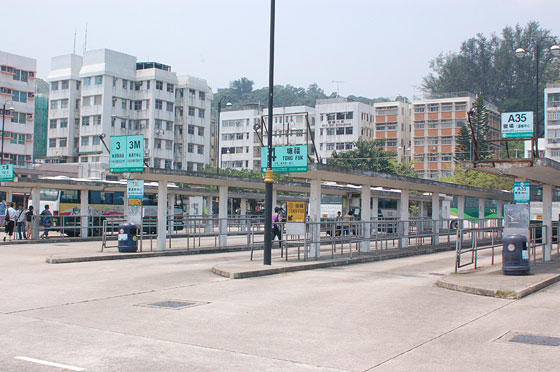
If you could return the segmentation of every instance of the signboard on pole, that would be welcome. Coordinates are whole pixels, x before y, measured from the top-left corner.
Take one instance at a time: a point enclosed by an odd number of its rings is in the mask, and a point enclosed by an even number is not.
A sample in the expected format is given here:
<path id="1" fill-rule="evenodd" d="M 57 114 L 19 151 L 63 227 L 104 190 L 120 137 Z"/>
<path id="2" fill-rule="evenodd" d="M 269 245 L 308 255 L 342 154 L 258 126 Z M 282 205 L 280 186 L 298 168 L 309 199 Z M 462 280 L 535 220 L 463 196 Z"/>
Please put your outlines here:
<path id="1" fill-rule="evenodd" d="M 517 203 L 529 203 L 530 201 L 530 182 L 514 182 L 514 202 Z"/>
<path id="2" fill-rule="evenodd" d="M 128 205 L 141 205 L 144 197 L 144 180 L 127 180 L 127 193 Z"/>
<path id="3" fill-rule="evenodd" d="M 2 164 L 4 165 L 0 165 L 0 181 L 7 182 L 13 182 L 14 175 L 13 172 L 13 165 L 11 164 Z"/>
<path id="4" fill-rule="evenodd" d="M 110 139 L 110 170 L 112 173 L 135 172 L 144 172 L 144 135 L 130 135 L 128 136 L 112 136 Z"/>
<path id="5" fill-rule="evenodd" d="M 501 113 L 501 138 L 525 138 L 534 136 L 533 127 L 533 112 L 529 111 L 530 112 L 519 112 Z"/>
<path id="6" fill-rule="evenodd" d="M 292 145 L 290 146 L 276 146 L 272 148 L 272 170 L 276 173 L 301 172 L 307 172 L 307 145 Z M 265 172 L 267 167 L 268 151 L 268 147 L 263 146 L 261 149 L 261 172 Z"/>
<path id="7" fill-rule="evenodd" d="M 288 223 L 292 222 L 296 222 L 300 223 L 305 222 L 306 204 L 305 202 L 292 202 L 288 201 L 287 204 L 287 221 Z"/>

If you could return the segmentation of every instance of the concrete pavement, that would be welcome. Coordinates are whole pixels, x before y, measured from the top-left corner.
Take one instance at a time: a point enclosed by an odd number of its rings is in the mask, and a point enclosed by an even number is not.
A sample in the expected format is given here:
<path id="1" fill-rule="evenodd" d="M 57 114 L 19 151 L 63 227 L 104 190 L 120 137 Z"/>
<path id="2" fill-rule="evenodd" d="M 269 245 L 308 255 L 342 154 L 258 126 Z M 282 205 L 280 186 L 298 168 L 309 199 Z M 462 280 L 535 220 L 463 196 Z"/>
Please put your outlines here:
<path id="1" fill-rule="evenodd" d="M 307 371 L 510 371 L 557 371 L 560 355 L 554 347 L 509 342 L 507 336 L 513 332 L 560 337 L 560 325 L 555 321 L 560 303 L 560 282 L 521 300 L 503 299 L 479 296 L 438 288 L 434 283 L 453 269 L 454 252 L 450 252 L 240 280 L 233 280 L 217 276 L 210 271 L 216 264 L 246 260 L 248 252 L 221 253 L 213 255 L 158 257 L 142 260 L 88 262 L 65 265 L 46 265 L 44 261 L 46 250 L 5 246 L 0 251 L 0 294 L 0 371 L 56 371 L 61 369 L 15 358 L 20 356 L 82 368 L 88 371 Z M 178 310 L 144 306 L 167 300 L 199 302 L 198 306 Z"/>

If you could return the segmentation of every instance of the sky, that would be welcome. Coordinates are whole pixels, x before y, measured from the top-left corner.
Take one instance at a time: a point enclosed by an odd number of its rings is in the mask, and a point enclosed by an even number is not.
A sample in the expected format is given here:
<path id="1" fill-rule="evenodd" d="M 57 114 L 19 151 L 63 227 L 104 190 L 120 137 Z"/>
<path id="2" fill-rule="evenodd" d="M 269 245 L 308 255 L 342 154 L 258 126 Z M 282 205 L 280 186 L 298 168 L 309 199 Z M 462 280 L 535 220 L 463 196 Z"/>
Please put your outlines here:
<path id="1" fill-rule="evenodd" d="M 440 54 L 458 51 L 462 42 L 481 33 L 488 36 L 501 31 L 506 25 L 525 24 L 534 20 L 554 35 L 560 35 L 560 0 L 425 0 L 421 1 L 409 0 L 276 0 L 275 56 L 274 83 L 305 88 L 315 82 L 328 94 L 336 90 L 342 96 L 353 95 L 371 97 L 420 96 L 421 79 L 430 72 L 429 63 Z M 83 54 L 85 30 L 87 23 L 87 50 L 107 48 L 133 55 L 140 61 L 155 61 L 169 65 L 179 75 L 190 75 L 205 78 L 213 89 L 228 87 L 231 81 L 244 77 L 254 80 L 255 88 L 268 87 L 270 11 L 270 0 L 160 0 L 156 1 L 100 0 L 91 1 L 69 0 L 28 0 L 24 10 L 2 18 L 0 25 L 0 50 L 37 59 L 38 77 L 46 79 L 53 56 L 72 53 L 76 34 L 76 54 Z"/>

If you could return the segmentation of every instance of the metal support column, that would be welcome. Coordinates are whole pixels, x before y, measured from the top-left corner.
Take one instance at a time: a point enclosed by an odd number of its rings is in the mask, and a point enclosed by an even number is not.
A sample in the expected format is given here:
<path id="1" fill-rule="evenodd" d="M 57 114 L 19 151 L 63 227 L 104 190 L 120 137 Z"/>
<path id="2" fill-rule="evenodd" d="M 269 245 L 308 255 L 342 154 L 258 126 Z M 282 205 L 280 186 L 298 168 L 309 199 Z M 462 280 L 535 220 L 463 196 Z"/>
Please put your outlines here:
<path id="1" fill-rule="evenodd" d="M 89 205 L 88 190 L 81 190 L 80 212 L 81 218 L 80 224 L 81 226 L 80 237 L 88 237 L 89 217 Z M 125 202 L 126 204 L 126 198 L 124 198 Z"/>
<path id="2" fill-rule="evenodd" d="M 167 181 L 158 181 L 158 188 L 157 219 L 157 250 L 161 251 L 165 250 L 166 240 L 166 233 L 167 211 L 167 198 L 168 188 Z"/>
<path id="3" fill-rule="evenodd" d="M 363 240 L 360 246 L 360 252 L 370 252 L 370 242 L 369 240 L 371 236 L 371 225 L 367 222 L 371 222 L 371 186 L 368 184 L 366 184 L 361 186 L 361 217 L 363 224 L 362 223 L 363 233 L 362 231 Z"/>
<path id="4" fill-rule="evenodd" d="M 228 219 L 227 221 L 228 215 L 227 211 L 228 201 L 228 186 L 222 185 L 224 186 L 219 186 L 219 215 L 218 213 L 219 221 L 219 248 L 225 248 L 227 245 L 227 227 Z"/>
<path id="5" fill-rule="evenodd" d="M 310 218 L 311 222 L 316 222 L 318 223 L 311 225 L 311 238 L 314 243 L 311 243 L 310 250 L 310 256 L 313 258 L 320 258 L 320 225 L 318 222 L 320 222 L 321 216 L 320 210 L 321 206 L 321 179 L 312 179 L 310 182 L 310 193 L 309 204 Z"/>
<path id="6" fill-rule="evenodd" d="M 542 186 L 543 192 L 543 203 L 542 201 L 543 209 L 543 239 L 546 232 L 546 241 L 544 252 L 544 261 L 551 261 L 552 245 L 552 185 L 546 184 Z"/>
<path id="7" fill-rule="evenodd" d="M 406 189 L 401 190 L 400 207 L 400 219 L 402 226 L 401 234 L 403 234 L 401 237 L 401 248 L 408 248 L 408 239 L 409 221 L 408 223 L 409 217 L 409 191 L 410 190 Z"/>
<path id="8" fill-rule="evenodd" d="M 433 243 L 436 247 L 439 243 L 439 237 L 440 225 L 439 221 L 440 213 L 440 204 L 439 193 L 432 193 L 432 207 L 433 239 Z"/>

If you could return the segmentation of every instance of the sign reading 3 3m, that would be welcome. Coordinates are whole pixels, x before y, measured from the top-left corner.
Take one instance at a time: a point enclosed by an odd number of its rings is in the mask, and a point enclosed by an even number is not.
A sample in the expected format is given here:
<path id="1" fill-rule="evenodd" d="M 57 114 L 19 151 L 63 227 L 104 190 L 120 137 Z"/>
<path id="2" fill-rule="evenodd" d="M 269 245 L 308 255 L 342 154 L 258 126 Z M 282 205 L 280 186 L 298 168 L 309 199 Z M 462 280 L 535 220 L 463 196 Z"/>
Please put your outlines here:
<path id="1" fill-rule="evenodd" d="M 144 172 L 144 135 L 130 135 L 128 136 L 111 136 L 110 141 L 110 171 L 114 173 L 131 172 Z"/>

